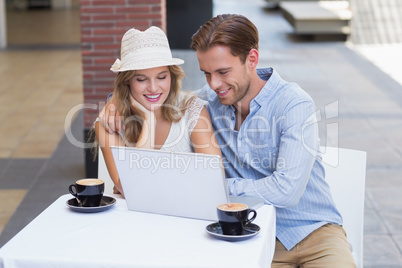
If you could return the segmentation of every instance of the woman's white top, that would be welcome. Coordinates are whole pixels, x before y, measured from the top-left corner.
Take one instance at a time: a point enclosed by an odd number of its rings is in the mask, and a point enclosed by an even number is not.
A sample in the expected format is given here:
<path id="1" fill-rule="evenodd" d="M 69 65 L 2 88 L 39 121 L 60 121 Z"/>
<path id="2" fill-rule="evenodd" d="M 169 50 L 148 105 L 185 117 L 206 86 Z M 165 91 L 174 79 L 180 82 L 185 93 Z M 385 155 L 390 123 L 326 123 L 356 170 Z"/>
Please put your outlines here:
<path id="1" fill-rule="evenodd" d="M 193 130 L 197 123 L 200 116 L 201 111 L 208 102 L 200 99 L 196 97 L 190 104 L 184 115 L 179 122 L 172 122 L 170 130 L 167 138 L 164 144 L 160 150 L 164 151 L 181 152 L 195 152 L 190 138 Z"/>

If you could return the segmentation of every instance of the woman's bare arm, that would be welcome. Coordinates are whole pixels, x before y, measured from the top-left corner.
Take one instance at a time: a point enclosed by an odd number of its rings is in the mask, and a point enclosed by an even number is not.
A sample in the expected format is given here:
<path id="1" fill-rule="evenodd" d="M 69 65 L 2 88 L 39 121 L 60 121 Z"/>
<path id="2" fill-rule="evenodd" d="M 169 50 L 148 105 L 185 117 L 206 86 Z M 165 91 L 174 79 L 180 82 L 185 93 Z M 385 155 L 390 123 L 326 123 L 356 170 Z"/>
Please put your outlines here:
<path id="1" fill-rule="evenodd" d="M 117 191 L 124 196 L 124 195 L 119 178 L 110 147 L 113 146 L 124 146 L 123 140 L 121 138 L 118 133 L 110 133 L 106 131 L 106 130 L 100 122 L 95 122 L 95 132 L 97 140 L 102 151 L 107 169 Z"/>
<path id="2" fill-rule="evenodd" d="M 213 129 L 210 117 L 206 108 L 204 107 L 201 111 L 198 121 L 192 132 L 191 137 L 191 141 L 192 141 L 195 152 L 198 153 L 213 154 L 221 156 L 221 151 L 215 135 Z"/>

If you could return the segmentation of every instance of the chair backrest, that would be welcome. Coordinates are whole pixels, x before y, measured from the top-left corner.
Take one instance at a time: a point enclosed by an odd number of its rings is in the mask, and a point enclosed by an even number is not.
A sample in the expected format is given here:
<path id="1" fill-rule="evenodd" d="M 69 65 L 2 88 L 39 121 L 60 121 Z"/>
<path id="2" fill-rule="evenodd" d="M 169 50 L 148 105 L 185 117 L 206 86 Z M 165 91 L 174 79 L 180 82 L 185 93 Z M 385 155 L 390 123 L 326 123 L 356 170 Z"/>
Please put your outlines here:
<path id="1" fill-rule="evenodd" d="M 321 147 L 323 162 L 326 174 L 326 180 L 329 184 L 334 201 L 343 218 L 343 225 L 348 237 L 348 241 L 351 245 L 352 249 L 352 253 L 356 262 L 357 268 L 363 267 L 363 232 L 364 210 L 365 187 L 366 165 L 366 159 L 367 153 L 363 151 L 329 147 Z"/>
<path id="2" fill-rule="evenodd" d="M 105 183 L 105 187 L 104 194 L 107 195 L 112 195 L 113 193 L 113 188 L 114 184 L 110 176 L 105 163 L 102 151 L 99 147 L 98 150 L 98 178 L 104 181 Z"/>

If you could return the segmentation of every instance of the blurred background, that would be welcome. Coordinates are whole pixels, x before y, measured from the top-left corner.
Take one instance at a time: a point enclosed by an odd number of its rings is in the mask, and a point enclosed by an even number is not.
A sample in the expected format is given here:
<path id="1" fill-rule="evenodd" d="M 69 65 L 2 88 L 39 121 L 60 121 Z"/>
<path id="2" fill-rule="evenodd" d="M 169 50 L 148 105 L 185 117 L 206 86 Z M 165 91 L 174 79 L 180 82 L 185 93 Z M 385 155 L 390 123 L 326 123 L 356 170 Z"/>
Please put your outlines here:
<path id="1" fill-rule="evenodd" d="M 303 1 L 257 0 L 165 0 L 144 0 L 128 7 L 130 1 L 93 1 L 95 6 L 88 7 L 89 0 L 1 0 L 0 5 L 0 247 L 4 244 L 59 196 L 67 193 L 68 185 L 79 178 L 96 176 L 97 164 L 85 147 L 85 139 L 92 122 L 107 94 L 112 91 L 111 82 L 114 76 L 107 71 L 118 55 L 121 33 L 130 27 L 147 27 L 155 25 L 166 29 L 174 56 L 185 58 L 184 69 L 186 73 L 183 88 L 188 91 L 200 88 L 205 82 L 194 53 L 188 49 L 191 37 L 201 24 L 214 15 L 225 13 L 245 14 L 260 30 L 260 67 L 273 66 L 285 80 L 297 82 L 312 96 L 316 103 L 322 144 L 367 151 L 368 155 L 367 163 L 364 244 L 364 263 L 366 267 L 402 267 L 402 177 L 402 2 L 398 0 Z M 110 21 L 120 22 L 123 15 L 127 19 L 120 24 L 120 29 L 114 37 L 92 37 L 91 33 L 108 30 Z M 102 53 L 88 48 L 97 41 L 103 50 L 113 51 L 112 55 L 91 62 Z M 157 10 L 158 18 L 144 19 L 141 11 L 155 8 L 156 3 L 161 6 Z M 92 113 L 86 113 L 92 103 L 97 105 Z M 128 11 L 124 15 L 118 12 L 119 7 Z"/>

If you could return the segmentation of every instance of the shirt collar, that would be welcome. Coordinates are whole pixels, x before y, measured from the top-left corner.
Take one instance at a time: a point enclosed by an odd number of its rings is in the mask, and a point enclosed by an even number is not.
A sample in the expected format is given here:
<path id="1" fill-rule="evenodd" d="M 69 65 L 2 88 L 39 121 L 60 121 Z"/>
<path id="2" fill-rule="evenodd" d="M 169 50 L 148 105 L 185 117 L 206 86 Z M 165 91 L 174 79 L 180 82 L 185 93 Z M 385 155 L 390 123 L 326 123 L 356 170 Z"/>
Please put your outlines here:
<path id="1" fill-rule="evenodd" d="M 269 98 L 274 92 L 281 79 L 278 73 L 272 68 L 266 68 L 262 69 L 257 69 L 257 73 L 261 79 L 267 81 L 263 88 L 261 90 L 253 100 L 254 101 L 259 105 L 262 106 Z"/>

